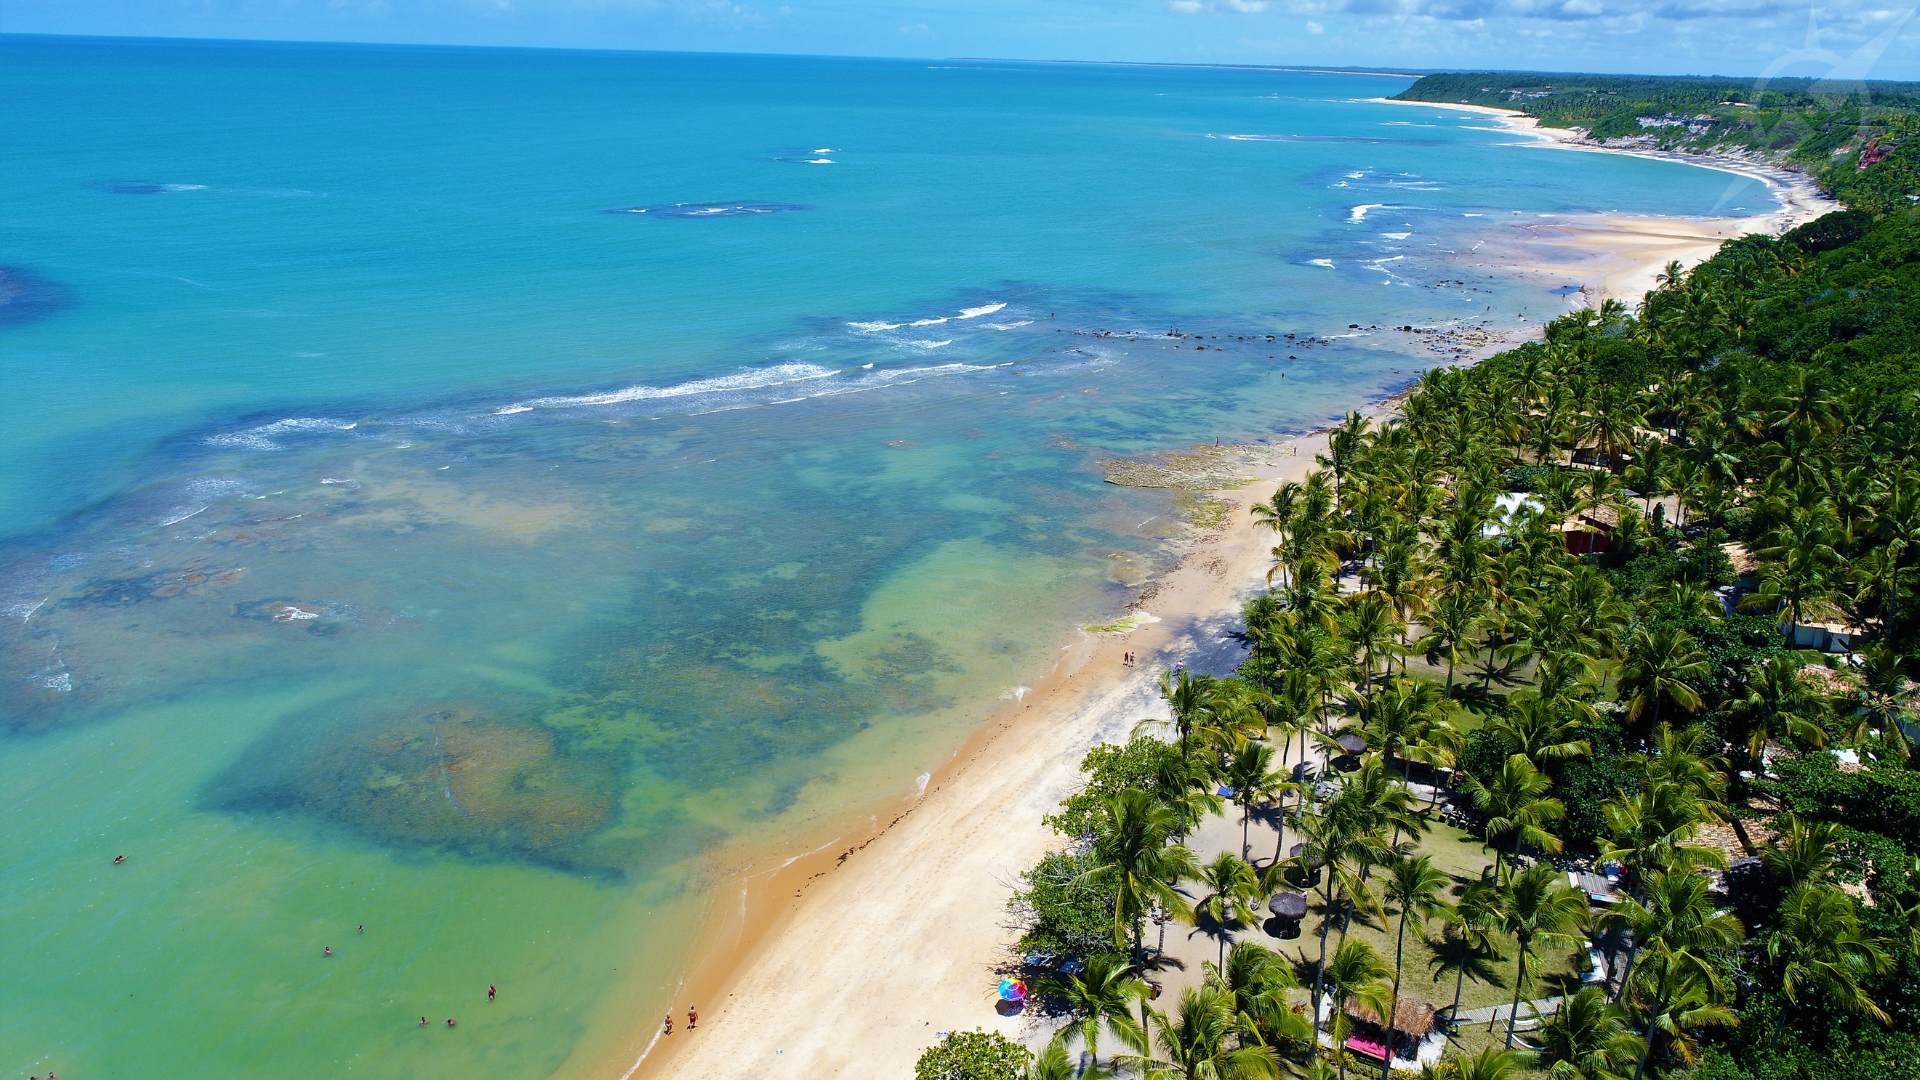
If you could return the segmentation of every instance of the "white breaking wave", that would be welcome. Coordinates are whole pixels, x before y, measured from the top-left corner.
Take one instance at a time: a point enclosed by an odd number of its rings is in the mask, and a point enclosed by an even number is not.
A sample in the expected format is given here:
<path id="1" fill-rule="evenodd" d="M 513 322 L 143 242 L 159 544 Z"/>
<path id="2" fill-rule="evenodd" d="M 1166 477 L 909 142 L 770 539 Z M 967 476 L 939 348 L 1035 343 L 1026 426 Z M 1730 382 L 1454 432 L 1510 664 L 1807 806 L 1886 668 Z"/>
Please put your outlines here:
<path id="1" fill-rule="evenodd" d="M 1334 264 L 1331 259 L 1322 258 L 1316 259 L 1308 260 L 1308 265 L 1318 266 L 1330 269 L 1334 269 Z"/>
<path id="2" fill-rule="evenodd" d="M 1388 239 L 1398 241 L 1408 239 L 1412 234 L 1409 232 L 1401 232 L 1397 233 L 1383 233 L 1382 236 Z"/>
<path id="3" fill-rule="evenodd" d="M 962 319 L 970 319 L 983 315 L 992 314 L 1006 308 L 1006 303 L 993 303 L 983 306 L 963 309 L 957 318 Z"/>
<path id="4" fill-rule="evenodd" d="M 857 321 L 850 321 L 845 324 L 863 333 L 870 333 L 879 331 L 896 329 L 903 324 L 889 323 L 878 321 L 861 322 Z"/>
<path id="5" fill-rule="evenodd" d="M 930 349 L 939 348 L 951 344 L 953 339 L 948 339 L 941 341 L 923 340 L 907 342 L 907 344 L 924 349 Z"/>
<path id="6" fill-rule="evenodd" d="M 1032 324 L 1033 320 L 1022 320 L 1010 323 L 993 323 L 985 324 L 991 329 L 1004 331 L 1021 327 Z"/>
<path id="7" fill-rule="evenodd" d="M 349 431 L 357 426 L 357 422 L 345 422 L 327 418 L 302 418 L 284 419 L 243 431 L 212 436 L 205 440 L 209 445 L 228 446 L 243 446 L 258 449 L 280 449 L 279 444 L 273 441 L 273 436 L 305 431 Z"/>
<path id="8" fill-rule="evenodd" d="M 787 363 L 725 376 L 697 380 L 663 387 L 639 385 L 597 394 L 542 397 L 508 405 L 495 410 L 494 415 L 508 415 L 536 410 L 619 404 L 629 402 L 753 389 L 833 376 L 836 370 L 806 363 Z"/>
<path id="9" fill-rule="evenodd" d="M 1371 210 L 1385 207 L 1390 204 L 1362 204 L 1350 208 L 1348 221 L 1354 223 L 1362 222 Z"/>
<path id="10" fill-rule="evenodd" d="M 949 321 L 946 317 L 933 318 L 914 321 L 907 325 L 916 327 L 940 324 Z"/>

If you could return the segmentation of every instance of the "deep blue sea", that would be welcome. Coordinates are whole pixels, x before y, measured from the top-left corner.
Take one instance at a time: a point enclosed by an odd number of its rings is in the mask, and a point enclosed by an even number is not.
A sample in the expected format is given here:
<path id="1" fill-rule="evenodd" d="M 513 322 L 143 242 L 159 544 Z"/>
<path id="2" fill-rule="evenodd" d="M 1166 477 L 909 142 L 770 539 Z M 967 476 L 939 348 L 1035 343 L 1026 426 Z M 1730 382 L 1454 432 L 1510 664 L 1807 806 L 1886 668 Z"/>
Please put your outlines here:
<path id="1" fill-rule="evenodd" d="M 1459 110 L 1367 103 L 1410 79 L 1268 70 L 17 38 L 0 45 L 0 873 L 9 901 L 0 929 L 0 1072 L 173 1078 L 587 1076 L 643 1039 L 678 981 L 709 893 L 700 855 L 750 829 L 797 841 L 828 816 L 909 793 L 1077 626 L 1108 619 L 1169 561 L 1170 496 L 1103 483 L 1101 460 L 1206 442 L 1271 442 L 1389 392 L 1438 359 L 1385 326 L 1476 320 L 1521 327 L 1562 305 L 1543 285 L 1472 267 L 1466 253 L 1511 217 L 1613 210 L 1693 215 L 1765 196 L 1687 165 L 1537 149 Z"/>

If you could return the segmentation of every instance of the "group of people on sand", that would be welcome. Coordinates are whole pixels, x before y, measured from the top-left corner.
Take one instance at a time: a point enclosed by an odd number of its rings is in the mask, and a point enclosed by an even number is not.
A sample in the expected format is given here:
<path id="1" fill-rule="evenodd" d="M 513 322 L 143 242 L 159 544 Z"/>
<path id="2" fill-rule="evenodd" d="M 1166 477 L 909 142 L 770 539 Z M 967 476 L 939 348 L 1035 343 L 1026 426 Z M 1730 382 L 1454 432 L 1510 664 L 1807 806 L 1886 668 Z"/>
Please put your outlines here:
<path id="1" fill-rule="evenodd" d="M 662 1034 L 671 1036 L 674 1029 L 674 1016 L 670 1009 L 664 1017 Z M 697 1011 L 695 1007 L 690 1005 L 687 1012 L 687 1022 L 686 1027 L 689 1032 L 697 1028 Z"/>

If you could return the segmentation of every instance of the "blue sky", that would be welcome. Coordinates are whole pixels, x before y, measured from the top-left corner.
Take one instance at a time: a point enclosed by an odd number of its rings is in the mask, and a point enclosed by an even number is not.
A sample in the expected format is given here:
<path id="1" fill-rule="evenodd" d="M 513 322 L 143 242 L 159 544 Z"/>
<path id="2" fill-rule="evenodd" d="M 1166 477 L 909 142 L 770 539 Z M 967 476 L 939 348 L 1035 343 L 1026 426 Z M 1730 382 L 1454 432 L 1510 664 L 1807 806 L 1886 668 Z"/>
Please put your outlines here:
<path id="1" fill-rule="evenodd" d="M 1813 9 L 1816 36 L 1809 39 L 1809 7 L 1768 0 L 372 0 L 0 0 L 1 32 L 944 57 L 967 56 L 1167 62 L 1442 68 L 1490 68 L 1747 75 L 1799 74 L 1920 80 L 1920 20 L 1907 22 L 1913 8 L 1854 0 Z"/>

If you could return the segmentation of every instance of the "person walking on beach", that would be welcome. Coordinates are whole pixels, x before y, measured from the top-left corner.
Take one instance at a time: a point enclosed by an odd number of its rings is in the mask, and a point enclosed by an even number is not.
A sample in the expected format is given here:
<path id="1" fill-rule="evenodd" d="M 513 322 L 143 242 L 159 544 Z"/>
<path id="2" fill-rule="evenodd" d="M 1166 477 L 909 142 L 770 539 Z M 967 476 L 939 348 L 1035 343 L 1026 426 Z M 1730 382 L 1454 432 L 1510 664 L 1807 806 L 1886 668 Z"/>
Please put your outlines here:
<path id="1" fill-rule="evenodd" d="M 673 1017 L 670 1010 L 666 1015 L 663 1022 L 663 1034 L 669 1036 L 673 1033 Z"/>
<path id="2" fill-rule="evenodd" d="M 690 1005 L 688 1011 L 687 1031 L 691 1031 L 695 1029 L 697 1025 L 697 1012 L 694 1006 Z"/>

